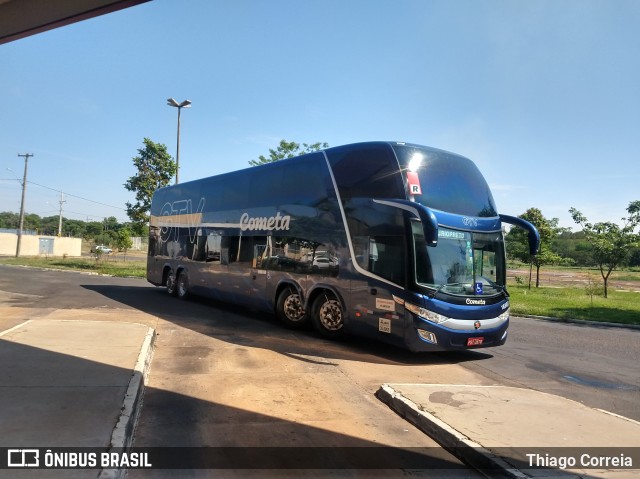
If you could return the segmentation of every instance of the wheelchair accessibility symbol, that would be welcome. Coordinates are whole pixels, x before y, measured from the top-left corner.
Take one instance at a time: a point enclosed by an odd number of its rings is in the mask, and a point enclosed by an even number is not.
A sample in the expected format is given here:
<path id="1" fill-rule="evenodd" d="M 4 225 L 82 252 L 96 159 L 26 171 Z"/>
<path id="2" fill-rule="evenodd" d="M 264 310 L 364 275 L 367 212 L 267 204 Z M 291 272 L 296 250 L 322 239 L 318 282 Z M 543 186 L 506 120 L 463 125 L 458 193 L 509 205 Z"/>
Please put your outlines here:
<path id="1" fill-rule="evenodd" d="M 476 282 L 475 285 L 475 294 L 478 295 L 482 295 L 483 293 L 483 283 L 481 282 Z"/>

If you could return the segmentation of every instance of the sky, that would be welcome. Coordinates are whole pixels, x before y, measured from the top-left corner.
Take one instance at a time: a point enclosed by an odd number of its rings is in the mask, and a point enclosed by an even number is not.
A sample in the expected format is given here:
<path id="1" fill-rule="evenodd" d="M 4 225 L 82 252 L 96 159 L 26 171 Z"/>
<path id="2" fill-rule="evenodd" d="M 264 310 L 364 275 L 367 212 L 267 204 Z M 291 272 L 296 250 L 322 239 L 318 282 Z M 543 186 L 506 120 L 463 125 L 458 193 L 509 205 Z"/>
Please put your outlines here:
<path id="1" fill-rule="evenodd" d="M 281 139 L 303 143 L 326 142 L 333 146 L 372 140 L 406 141 L 452 151 L 473 159 L 487 179 L 501 214 L 520 215 L 533 206 L 577 232 L 568 210 L 574 206 L 590 220 L 620 222 L 629 203 L 640 198 L 640 2 L 636 0 L 233 0 L 156 0 L 0 46 L 0 211 L 19 211 L 24 158 L 17 155 L 30 152 L 25 211 L 43 216 L 58 215 L 64 191 L 63 217 L 97 221 L 110 216 L 127 222 L 125 203 L 135 198 L 123 185 L 136 172 L 132 162 L 145 137 L 164 145 L 176 156 L 177 109 L 166 105 L 167 98 L 192 101 L 192 107 L 181 111 L 180 182 L 250 167 L 248 162 L 276 147 Z"/>

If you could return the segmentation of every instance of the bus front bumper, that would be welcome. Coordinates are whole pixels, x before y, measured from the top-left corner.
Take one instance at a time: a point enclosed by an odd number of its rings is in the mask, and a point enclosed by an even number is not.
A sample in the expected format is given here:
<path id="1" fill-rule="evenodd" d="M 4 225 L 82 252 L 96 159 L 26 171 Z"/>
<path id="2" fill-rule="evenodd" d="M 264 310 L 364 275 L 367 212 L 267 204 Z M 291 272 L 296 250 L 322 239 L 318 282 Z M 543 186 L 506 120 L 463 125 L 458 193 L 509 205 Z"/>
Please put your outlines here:
<path id="1" fill-rule="evenodd" d="M 410 318 L 406 332 L 405 341 L 411 351 L 428 351 L 467 350 L 504 345 L 508 337 L 509 315 L 508 311 L 495 318 L 479 319 L 448 319 L 439 324 L 426 320 L 412 313 L 407 312 Z"/>

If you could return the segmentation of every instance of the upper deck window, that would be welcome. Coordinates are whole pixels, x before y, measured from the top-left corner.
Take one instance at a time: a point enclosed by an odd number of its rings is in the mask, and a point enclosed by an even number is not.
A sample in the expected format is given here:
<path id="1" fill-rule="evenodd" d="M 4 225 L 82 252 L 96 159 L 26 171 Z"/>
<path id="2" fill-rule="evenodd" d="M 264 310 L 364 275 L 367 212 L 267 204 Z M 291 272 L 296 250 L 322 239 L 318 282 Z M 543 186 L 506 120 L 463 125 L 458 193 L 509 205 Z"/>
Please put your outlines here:
<path id="1" fill-rule="evenodd" d="M 401 168 L 406 171 L 414 171 L 418 175 L 421 194 L 414 195 L 416 201 L 430 208 L 461 215 L 480 217 L 497 217 L 497 211 L 492 194 L 486 181 L 479 170 L 473 162 L 465 157 L 439 150 L 409 145 L 393 145 Z"/>
<path id="2" fill-rule="evenodd" d="M 403 185 L 397 161 L 389 147 L 368 146 L 355 149 L 351 148 L 342 149 L 338 148 L 327 152 L 341 197 L 344 202 L 354 198 L 397 198 L 404 197 Z"/>

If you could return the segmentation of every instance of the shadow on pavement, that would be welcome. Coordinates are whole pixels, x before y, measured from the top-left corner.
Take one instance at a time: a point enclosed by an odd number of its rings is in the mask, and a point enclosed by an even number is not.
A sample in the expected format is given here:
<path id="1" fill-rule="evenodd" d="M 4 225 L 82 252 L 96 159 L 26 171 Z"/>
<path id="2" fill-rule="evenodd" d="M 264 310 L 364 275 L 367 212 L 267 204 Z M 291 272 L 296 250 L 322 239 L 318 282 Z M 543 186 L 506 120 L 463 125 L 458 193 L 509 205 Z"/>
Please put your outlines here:
<path id="1" fill-rule="evenodd" d="M 471 472 L 463 465 L 441 448 L 385 448 L 376 443 L 302 424 L 155 388 L 147 388 L 144 401 L 145 415 L 153 420 L 145 422 L 136 432 L 135 448 L 149 448 L 150 462 L 156 466 L 169 469 L 206 469 L 212 467 L 223 469 L 331 469 L 385 468 L 392 469 L 419 468 L 451 474 Z M 104 451 L 108 449 L 112 431 L 119 415 L 131 370 L 84 359 L 78 356 L 60 353 L 0 339 L 0 428 L 0 448 L 97 448 Z M 96 472 L 89 470 L 27 471 L 13 471 L 12 477 L 53 477 L 80 478 L 95 477 Z M 277 444 L 266 445 L 257 441 L 259 429 L 267 429 L 279 439 Z M 219 472 L 199 470 L 179 473 L 175 477 L 203 476 L 220 477 Z M 128 477 L 158 477 L 160 471 L 131 470 Z M 249 427 L 252 433 L 242 434 L 239 427 Z M 180 447 L 176 450 L 161 449 L 167 447 Z"/>
<path id="2" fill-rule="evenodd" d="M 425 365 L 430 364 L 453 364 L 492 358 L 491 353 L 475 351 L 415 353 L 384 343 L 356 337 L 350 337 L 337 341 L 332 341 L 319 337 L 313 330 L 292 331 L 279 324 L 273 315 L 253 312 L 238 306 L 218 302 L 200 297 L 191 297 L 186 301 L 167 296 L 163 289 L 147 286 L 136 288 L 122 286 L 86 284 L 81 286 L 101 294 L 113 300 L 202 334 L 208 335 L 233 344 L 258 347 L 287 355 L 314 355 L 329 359 L 346 359 L 383 364 Z"/>

